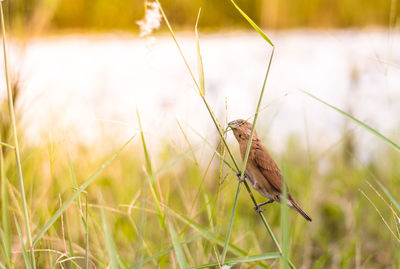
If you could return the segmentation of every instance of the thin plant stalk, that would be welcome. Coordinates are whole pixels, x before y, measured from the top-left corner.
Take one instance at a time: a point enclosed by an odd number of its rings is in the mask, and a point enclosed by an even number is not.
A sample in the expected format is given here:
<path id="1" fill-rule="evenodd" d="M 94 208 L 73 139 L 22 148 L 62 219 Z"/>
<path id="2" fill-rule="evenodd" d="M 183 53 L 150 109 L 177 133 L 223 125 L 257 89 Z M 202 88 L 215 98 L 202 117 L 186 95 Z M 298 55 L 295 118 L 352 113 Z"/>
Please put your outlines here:
<path id="1" fill-rule="evenodd" d="M 12 265 L 11 256 L 12 258 L 11 249 L 11 238 L 10 225 L 8 207 L 8 202 L 7 181 L 5 173 L 4 160 L 2 145 L 1 147 L 0 145 L 0 169 L 1 185 L 2 213 L 3 238 L 3 242 L 2 240 L 5 255 L 6 257 L 7 266 L 12 269 Z M 1 140 L 1 135 L 0 138 Z"/>
<path id="2" fill-rule="evenodd" d="M 14 219 L 15 225 L 20 242 L 22 253 L 24 260 L 26 268 L 31 269 L 32 267 L 24 244 L 23 237 L 19 224 L 15 215 L 14 214 Z"/>
<path id="3" fill-rule="evenodd" d="M 203 93 L 189 65 L 177 40 L 174 32 L 158 0 L 156 0 L 160 5 L 160 11 L 165 21 L 173 39 L 175 43 L 188 70 L 197 89 L 214 123 L 220 136 L 224 143 L 227 148 L 227 150 L 237 170 L 238 171 L 239 171 L 239 167 L 231 151 L 230 150 L 226 141 L 224 138 L 223 133 L 217 120 L 215 117 L 214 113 L 211 108 L 207 102 L 205 98 L 205 93 Z"/>
<path id="4" fill-rule="evenodd" d="M 267 70 L 265 78 L 262 87 L 257 106 L 250 135 L 246 150 L 244 159 L 240 173 L 241 173 L 240 178 L 243 178 L 244 176 L 247 164 L 253 137 L 256 124 L 256 121 L 258 117 L 259 111 L 263 97 L 267 80 L 269 73 L 274 53 L 274 45 L 270 56 Z M 240 189 L 240 185 L 241 181 L 239 180 L 233 207 L 226 237 L 226 242 L 222 254 L 221 262 L 223 265 L 226 257 L 227 250 L 227 246 L 229 241 L 237 206 Z M 244 181 L 247 191 L 251 192 L 247 182 Z M 257 203 L 254 199 L 253 201 L 257 206 Z M 267 223 L 263 223 L 267 226 Z"/>
<path id="5" fill-rule="evenodd" d="M 400 145 L 397 144 L 393 141 L 376 130 L 372 127 L 356 118 L 348 113 L 342 110 L 337 107 L 330 104 L 319 98 L 304 90 L 299 90 L 302 92 L 316 100 L 321 103 L 335 110 L 346 117 L 359 125 L 374 135 L 379 138 L 387 144 L 389 145 L 396 150 L 400 152 Z"/>
<path id="6" fill-rule="evenodd" d="M 11 126 L 13 132 L 15 152 L 16 163 L 17 167 L 19 184 L 20 188 L 22 203 L 25 225 L 29 248 L 31 262 L 34 269 L 35 267 L 35 260 L 33 248 L 33 244 L 29 220 L 28 208 L 26 200 L 22 170 L 18 139 L 17 132 L 13 99 L 9 74 L 8 63 L 7 61 L 6 36 L 4 17 L 3 8 L 3 2 L 0 2 L 0 11 L 2 32 L 3 46 L 4 60 L 7 89 L 8 101 Z"/>
<path id="7" fill-rule="evenodd" d="M 239 173 L 241 171 L 230 149 L 224 136 L 220 126 L 211 108 L 205 98 L 205 92 L 203 92 L 194 76 L 194 75 L 187 61 L 177 40 L 174 32 L 158 0 L 156 0 L 160 5 L 160 10 L 163 17 L 166 23 L 170 33 L 180 53 L 198 91 L 208 111 L 219 134 L 236 169 L 235 173 Z M 280 252 L 281 254 L 281 248 L 268 223 L 262 213 L 263 212 L 259 212 L 260 216 L 264 225 L 273 239 L 274 243 Z M 254 22 L 250 22 L 248 17 L 245 17 L 250 23 L 263 37 L 266 40 L 273 46 L 272 44 L 266 36 L 258 27 Z M 244 184 L 254 204 L 257 205 L 257 203 L 252 192 L 249 187 L 247 182 L 245 180 Z M 246 14 L 240 10 L 236 4 L 234 4 L 235 6 L 241 13 L 242 15 Z M 269 67 L 271 63 L 273 52 L 272 52 L 269 63 Z M 289 260 L 289 264 L 293 269 L 294 267 Z M 267 71 L 266 77 L 268 76 L 269 68 Z M 198 48 L 198 54 L 200 51 Z M 238 187 L 239 189 L 240 185 L 239 183 Z M 266 82 L 265 78 L 264 84 Z"/>
<path id="8" fill-rule="evenodd" d="M 121 147 L 108 159 L 82 184 L 77 188 L 74 192 L 54 214 L 50 219 L 38 233 L 33 241 L 34 246 L 35 245 L 60 216 L 70 205 L 74 200 L 78 198 L 80 194 L 86 190 L 86 189 L 94 180 L 119 154 L 130 142 L 135 136 L 134 135 Z"/>
<path id="9" fill-rule="evenodd" d="M 83 268 L 88 269 L 89 267 L 89 261 L 88 257 L 89 247 L 89 237 L 87 221 L 88 220 L 87 215 L 88 214 L 87 207 L 88 209 L 87 202 L 87 192 L 83 192 L 85 193 L 85 213 L 82 212 L 82 205 L 80 196 L 79 195 L 76 199 L 79 210 L 82 226 L 84 230 L 85 236 L 85 250 L 84 263 L 85 267 Z M 68 161 L 70 172 L 70 174 L 72 182 L 74 189 L 78 189 L 78 186 L 74 169 L 73 168 L 69 152 L 68 153 Z"/>
<path id="10" fill-rule="evenodd" d="M 155 177 L 152 166 L 151 160 L 148 151 L 141 123 L 139 111 L 137 109 L 137 115 L 142 143 L 144 153 L 145 157 L 146 167 L 146 171 L 148 175 L 148 177 L 150 188 L 154 201 L 155 202 L 159 220 L 160 226 L 163 230 L 164 226 L 164 217 L 165 217 L 162 211 L 161 212 L 160 199 L 161 194 L 158 191 L 156 187 L 155 181 Z"/>
<path id="11" fill-rule="evenodd" d="M 115 269 L 119 268 L 118 263 L 118 252 L 117 252 L 115 243 L 112 237 L 112 232 L 109 226 L 104 208 L 104 203 L 103 198 L 101 192 L 99 192 L 98 195 L 100 201 L 101 209 L 100 207 L 102 227 L 102 231 L 105 241 L 106 248 L 110 261 L 110 267 L 111 269 Z"/>
<path id="12" fill-rule="evenodd" d="M 286 202 L 288 199 L 287 187 L 285 183 L 282 186 L 282 192 L 283 200 L 281 203 L 281 226 L 282 238 L 281 236 L 282 244 L 282 254 L 280 268 L 285 269 L 287 269 L 289 264 L 288 262 L 289 252 L 289 230 L 288 213 L 289 215 L 288 208 Z"/>
<path id="13" fill-rule="evenodd" d="M 85 234 L 85 257 L 84 255 L 85 263 L 85 269 L 89 269 L 89 238 L 88 221 L 88 206 L 87 195 L 85 195 L 85 220 L 84 224 Z"/>

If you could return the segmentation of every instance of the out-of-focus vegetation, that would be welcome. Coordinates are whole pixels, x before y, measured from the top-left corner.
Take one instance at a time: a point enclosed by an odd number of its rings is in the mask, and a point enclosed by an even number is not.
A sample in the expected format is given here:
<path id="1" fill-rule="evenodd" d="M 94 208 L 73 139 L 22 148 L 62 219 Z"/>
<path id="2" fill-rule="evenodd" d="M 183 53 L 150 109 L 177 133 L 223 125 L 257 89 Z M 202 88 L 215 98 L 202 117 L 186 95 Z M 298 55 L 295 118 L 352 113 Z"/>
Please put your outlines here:
<path id="1" fill-rule="evenodd" d="M 391 210 L 368 184 L 368 180 L 378 189 L 375 180 L 379 180 L 399 198 L 395 191 L 400 188 L 399 173 L 400 159 L 398 154 L 389 148 L 376 153 L 376 158 L 363 164 L 353 155 L 355 165 L 350 165 L 342 156 L 344 141 L 323 154 L 300 147 L 294 136 L 288 143 L 286 152 L 271 154 L 285 170 L 291 192 L 314 219 L 310 224 L 294 211 L 290 210 L 291 243 L 290 250 L 293 263 L 300 268 L 398 268 L 400 264 L 399 242 L 385 225 L 379 214 L 384 217 L 396 236 L 400 237 L 398 220 Z M 85 200 L 88 200 L 89 263 L 105 269 L 110 260 L 106 246 L 106 238 L 102 225 L 99 191 L 102 193 L 107 222 L 121 260 L 129 268 L 150 257 L 142 268 L 156 268 L 158 263 L 162 268 L 172 268 L 176 262 L 166 220 L 159 218 L 149 182 L 149 176 L 144 167 L 146 162 L 139 134 L 114 162 L 102 172 L 80 197 L 80 203 L 74 202 L 52 226 L 35 247 L 37 268 L 49 268 L 53 265 L 73 266 L 68 257 L 76 257 L 71 260 L 83 267 L 85 252 L 85 227 L 80 217 L 85 218 Z M 166 144 L 163 148 L 149 152 L 155 177 L 155 189 L 160 199 L 162 215 L 166 214 L 178 233 L 180 242 L 191 241 L 183 247 L 188 264 L 192 266 L 216 261 L 221 251 L 232 207 L 237 183 L 236 175 L 224 168 L 220 174 L 218 161 L 207 170 L 207 165 L 199 166 L 197 162 L 207 163 L 187 153 L 189 147 Z M 34 237 L 60 206 L 75 190 L 74 177 L 80 186 L 113 152 L 93 153 L 93 149 L 82 146 L 52 143 L 43 148 L 23 147 L 23 169 L 31 218 L 32 232 Z M 229 249 L 227 258 L 272 252 L 276 250 L 246 192 L 242 189 L 230 242 L 238 248 Z M 12 151 L 8 151 L 5 157 L 10 216 L 16 215 L 23 224 L 19 193 L 15 186 L 17 178 Z M 280 219 L 280 206 L 275 203 L 267 207 L 264 213 L 278 239 L 281 232 Z M 11 216 L 11 236 L 14 252 L 12 257 L 18 269 L 24 265 L 14 221 Z M 379 209 L 378 213 L 360 190 L 364 192 Z M 278 261 L 263 261 L 276 269 Z M 265 201 L 259 194 L 255 193 L 257 201 Z M 0 251 L 0 261 L 5 261 L 4 252 Z M 71 167 L 69 166 L 68 151 L 71 151 Z M 236 145 L 232 145 L 235 150 L 235 156 L 239 156 Z"/>
<path id="2" fill-rule="evenodd" d="M 276 29 L 302 27 L 322 28 L 329 27 L 346 27 L 387 26 L 396 24 L 396 18 L 400 13 L 400 5 L 398 1 L 354 0 L 327 1 L 315 0 L 238 0 L 237 2 L 255 22 L 263 28 Z M 44 27 L 47 31 L 68 30 L 92 30 L 96 31 L 117 30 L 138 31 L 137 21 L 144 16 L 144 0 L 89 0 L 14 0 L 5 2 L 7 12 L 10 23 L 16 28 L 33 28 Z M 178 29 L 193 28 L 199 7 L 203 10 L 201 25 L 202 29 L 216 30 L 246 27 L 246 21 L 238 18 L 235 10 L 228 1 L 200 0 L 165 0 L 161 2 L 172 24 Z"/>

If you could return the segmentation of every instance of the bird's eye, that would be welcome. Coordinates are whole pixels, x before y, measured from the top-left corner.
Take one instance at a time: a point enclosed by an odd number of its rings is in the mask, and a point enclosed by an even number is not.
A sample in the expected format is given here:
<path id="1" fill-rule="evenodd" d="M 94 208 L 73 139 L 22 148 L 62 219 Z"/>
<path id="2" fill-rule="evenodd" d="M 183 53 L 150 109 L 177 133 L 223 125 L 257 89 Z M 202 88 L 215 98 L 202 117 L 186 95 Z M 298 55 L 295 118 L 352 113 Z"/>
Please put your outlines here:
<path id="1" fill-rule="evenodd" d="M 242 138 L 242 136 L 243 135 L 239 134 L 239 138 Z"/>

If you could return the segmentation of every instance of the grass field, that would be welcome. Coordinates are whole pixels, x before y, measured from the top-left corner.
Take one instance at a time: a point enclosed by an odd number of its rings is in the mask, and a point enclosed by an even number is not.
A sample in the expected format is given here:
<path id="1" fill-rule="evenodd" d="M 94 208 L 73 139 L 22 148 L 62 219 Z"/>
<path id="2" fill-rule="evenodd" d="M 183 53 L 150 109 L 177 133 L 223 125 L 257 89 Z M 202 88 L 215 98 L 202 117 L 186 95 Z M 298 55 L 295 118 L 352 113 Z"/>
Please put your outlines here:
<path id="1" fill-rule="evenodd" d="M 11 85 L 8 83 L 8 102 L 9 118 L 2 116 L 1 189 L 1 268 L 218 268 L 218 264 L 225 264 L 222 268 L 400 268 L 400 209 L 398 192 L 400 185 L 400 147 L 394 142 L 371 127 L 329 104 L 324 103 L 336 113 L 342 113 L 347 120 L 373 135 L 381 146 L 367 164 L 363 162 L 351 145 L 356 138 L 344 132 L 343 138 L 322 154 L 315 151 L 311 141 L 303 148 L 295 135 L 287 141 L 286 151 L 271 153 L 282 169 L 292 194 L 314 220 L 310 224 L 295 212 L 277 204 L 271 204 L 261 215 L 255 212 L 246 184 L 238 183 L 236 174 L 243 171 L 237 146 L 226 144 L 226 119 L 217 119 L 207 101 L 199 42 L 197 47 L 198 69 L 197 75 L 188 67 L 202 100 L 210 114 L 210 127 L 218 130 L 220 143 L 214 143 L 217 137 L 206 137 L 202 144 L 193 144 L 186 136 L 186 130 L 177 124 L 176 140 L 165 139 L 159 148 L 151 150 L 138 113 L 138 131 L 123 145 L 116 145 L 110 136 L 92 146 L 55 142 L 39 147 L 25 144 L 23 130 L 18 130 L 18 118 L 14 111 Z M 241 14 L 270 46 L 274 43 L 242 12 Z M 268 71 L 252 121 L 256 122 L 268 75 Z M 211 147 L 211 154 L 205 159 L 199 157 L 198 150 Z M 265 200 L 253 191 L 254 197 L 259 203 Z M 316 102 L 324 102 L 312 96 Z"/>
<path id="2" fill-rule="evenodd" d="M 107 235 L 111 237 L 122 266 L 127 267 L 139 264 L 141 260 L 148 261 L 142 268 L 172 268 L 178 266 L 168 225 L 174 225 L 179 241 L 187 243 L 182 247 L 188 265 L 193 266 L 217 261 L 221 252 L 233 204 L 237 181 L 235 174 L 222 166 L 220 171 L 219 162 L 215 158 L 210 168 L 199 166 L 188 148 L 168 144 L 156 155 L 151 153 L 154 186 L 161 205 L 159 214 L 149 181 L 152 177 L 146 172 L 143 148 L 138 134 L 131 143 L 89 186 L 79 199 L 71 204 L 43 236 L 35 247 L 37 268 L 49 268 L 71 264 L 67 257 L 75 257 L 74 261 L 83 268 L 86 244 L 85 221 L 89 238 L 89 260 L 99 268 L 105 268 L 110 261 L 112 251 L 107 250 Z M 273 155 L 284 170 L 292 193 L 314 219 L 310 224 L 293 211 L 289 211 L 290 229 L 290 252 L 293 263 L 299 268 L 396 268 L 400 265 L 399 248 L 399 219 L 367 183 L 373 185 L 388 200 L 376 184 L 376 179 L 392 191 L 399 188 L 399 170 L 400 160 L 397 153 L 388 148 L 376 153 L 378 158 L 367 164 L 358 163 L 353 155 L 355 165 L 349 165 L 343 154 L 343 142 L 322 156 L 318 156 L 298 146 L 295 138 L 287 143 L 287 152 Z M 45 224 L 75 190 L 74 177 L 79 186 L 113 153 L 92 154 L 92 150 L 83 146 L 74 148 L 69 166 L 68 153 L 70 146 L 54 144 L 44 148 L 31 148 L 24 146 L 22 150 L 25 185 L 33 236 L 37 235 Z M 278 251 L 254 209 L 246 192 L 242 188 L 231 236 L 232 247 L 228 251 L 227 257 L 250 256 Z M 7 150 L 5 160 L 11 229 L 10 233 L 12 256 L 17 268 L 24 268 L 24 262 L 15 227 L 14 214 L 22 225 L 23 217 L 12 150 Z M 272 203 L 265 211 L 265 216 L 280 241 L 280 206 Z M 262 262 L 276 268 L 280 260 Z M 381 213 L 394 234 L 386 226 L 380 215 Z M 260 195 L 256 194 L 257 201 L 263 201 Z M 378 207 L 378 213 L 368 198 Z M 108 227 L 108 234 L 104 228 L 104 220 Z M 102 206 L 106 217 L 102 219 Z M 3 251 L 1 261 L 6 261 Z M 88 203 L 86 220 L 86 198 Z"/>

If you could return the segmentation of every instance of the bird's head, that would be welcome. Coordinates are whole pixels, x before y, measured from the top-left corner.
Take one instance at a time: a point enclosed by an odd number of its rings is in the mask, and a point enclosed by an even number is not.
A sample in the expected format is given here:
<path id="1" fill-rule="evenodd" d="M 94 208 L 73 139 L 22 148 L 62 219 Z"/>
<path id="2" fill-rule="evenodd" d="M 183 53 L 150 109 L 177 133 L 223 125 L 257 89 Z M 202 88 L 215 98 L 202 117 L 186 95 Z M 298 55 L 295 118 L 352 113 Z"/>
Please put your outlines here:
<path id="1" fill-rule="evenodd" d="M 248 139 L 249 139 L 252 127 L 252 124 L 242 119 L 237 119 L 239 120 L 235 120 L 228 123 L 228 128 L 229 126 L 232 130 L 235 137 L 238 141 L 239 142 L 244 141 L 248 141 Z M 254 132 L 253 139 L 253 140 L 257 138 L 256 132 L 255 134 Z"/>

